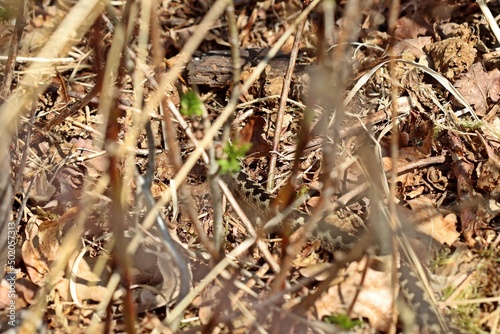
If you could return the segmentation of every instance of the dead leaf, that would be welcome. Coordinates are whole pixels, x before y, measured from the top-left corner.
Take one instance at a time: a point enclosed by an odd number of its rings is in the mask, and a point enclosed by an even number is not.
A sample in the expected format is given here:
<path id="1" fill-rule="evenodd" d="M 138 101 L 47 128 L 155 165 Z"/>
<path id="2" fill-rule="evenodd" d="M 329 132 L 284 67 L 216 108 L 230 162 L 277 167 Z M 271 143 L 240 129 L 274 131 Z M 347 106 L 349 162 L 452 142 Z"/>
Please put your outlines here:
<path id="1" fill-rule="evenodd" d="M 316 310 L 319 319 L 334 314 L 345 314 L 347 309 L 354 303 L 350 317 L 355 318 L 361 317 L 367 318 L 374 329 L 384 332 L 388 330 L 391 323 L 391 310 L 392 304 L 391 281 L 391 276 L 386 272 L 374 270 L 368 267 L 362 286 L 360 286 L 363 270 L 366 265 L 366 258 L 358 263 L 352 263 L 344 270 L 344 276 L 347 276 L 346 280 L 337 286 L 330 287 L 326 293 L 316 300 L 315 305 Z"/>
<path id="2" fill-rule="evenodd" d="M 329 263 L 314 263 L 316 264 L 311 264 L 299 269 L 299 272 L 305 277 L 313 277 L 318 281 L 323 281 L 328 277 L 328 273 L 327 269 L 333 266 Z"/>
<path id="3" fill-rule="evenodd" d="M 29 193 L 29 197 L 38 202 L 48 202 L 52 197 L 56 190 L 56 187 L 49 182 L 45 171 L 41 170 L 36 179 L 32 188 Z"/>
<path id="4" fill-rule="evenodd" d="M 427 26 L 420 24 L 414 19 L 406 16 L 403 16 L 396 21 L 396 25 L 395 36 L 396 38 L 401 40 L 410 39 L 416 39 L 420 35 L 425 35 L 428 28 Z"/>
<path id="5" fill-rule="evenodd" d="M 452 245 L 458 238 L 461 234 L 456 230 L 457 218 L 455 214 L 449 214 L 444 217 L 442 215 L 434 206 L 433 202 L 428 198 L 424 196 L 420 196 L 420 197 L 407 201 L 412 210 L 413 216 L 411 220 L 416 223 L 416 226 L 419 231 L 429 236 L 442 244 Z"/>
<path id="6" fill-rule="evenodd" d="M 252 116 L 248 121 L 244 128 L 240 132 L 242 142 L 251 143 L 252 145 L 246 156 L 252 157 L 252 159 L 269 156 L 270 148 L 271 150 L 269 143 L 264 139 L 265 121 L 263 117 L 259 116 Z"/>
<path id="7" fill-rule="evenodd" d="M 500 71 L 496 68 L 488 72 L 485 71 L 482 64 L 479 62 L 472 65 L 467 73 L 453 84 L 469 104 L 473 106 L 477 115 L 484 116 L 488 110 L 488 99 L 494 102 L 497 102 L 499 98 L 500 86 Z M 463 105 L 454 98 L 451 101 L 458 106 Z"/>
<path id="8" fill-rule="evenodd" d="M 49 272 L 49 268 L 52 261 L 58 256 L 58 252 L 60 248 L 60 240 L 63 227 L 75 217 L 78 211 L 76 206 L 68 211 L 57 220 L 40 222 L 33 218 L 28 222 L 26 230 L 26 240 L 22 246 L 22 257 L 25 263 L 29 277 L 34 284 L 41 286 L 45 284 L 44 279 L 45 275 Z"/>
<path id="9" fill-rule="evenodd" d="M 87 168 L 88 175 L 92 178 L 100 177 L 107 169 L 108 165 L 108 160 L 105 155 L 101 155 L 97 156 L 96 154 L 101 151 L 99 148 L 94 146 L 92 139 L 85 139 L 79 138 L 77 139 L 73 138 L 70 142 L 70 144 L 81 151 L 82 157 L 86 157 L 93 156 L 93 159 L 87 159 L 81 163 Z"/>
<path id="10" fill-rule="evenodd" d="M 488 160 L 481 166 L 477 183 L 477 187 L 482 190 L 486 193 L 492 198 L 498 201 L 500 200 L 500 159 L 496 153 L 487 142 L 483 136 L 479 136 L 484 145 L 488 155 Z"/>
<path id="11" fill-rule="evenodd" d="M 39 288 L 26 278 L 22 277 L 15 277 L 15 305 L 16 310 L 22 309 L 33 303 L 32 302 L 38 289 Z M 12 298 L 11 294 L 12 292 L 10 283 L 4 279 L 2 279 L 0 287 L 0 308 L 6 307 L 10 305 Z"/>
<path id="12" fill-rule="evenodd" d="M 452 82 L 462 73 L 469 69 L 475 58 L 477 50 L 468 42 L 459 37 L 455 37 L 453 38 L 449 38 L 435 43 L 428 48 L 428 52 L 433 61 L 435 69 Z"/>

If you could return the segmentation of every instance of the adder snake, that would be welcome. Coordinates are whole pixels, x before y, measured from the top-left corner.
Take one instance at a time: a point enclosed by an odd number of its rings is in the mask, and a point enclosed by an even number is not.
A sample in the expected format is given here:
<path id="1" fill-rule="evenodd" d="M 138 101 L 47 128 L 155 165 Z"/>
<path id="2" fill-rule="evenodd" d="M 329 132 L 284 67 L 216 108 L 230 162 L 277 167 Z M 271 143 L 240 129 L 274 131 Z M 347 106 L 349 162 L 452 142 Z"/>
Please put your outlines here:
<path id="1" fill-rule="evenodd" d="M 398 273 L 398 278 L 400 286 L 400 293 L 413 311 L 415 317 L 415 321 L 420 333 L 465 333 L 457 328 L 447 325 L 432 299 L 429 290 L 425 289 L 421 278 L 406 260 L 402 260 Z M 225 177 L 225 179 L 230 185 L 236 193 L 238 198 L 243 202 L 246 207 L 251 208 L 254 217 L 257 211 L 257 216 L 269 218 L 274 214 L 270 208 L 273 197 L 264 190 L 261 186 L 250 179 L 245 173 L 242 172 L 232 177 Z M 315 228 L 312 238 L 318 241 L 323 249 L 330 252 L 341 250 L 344 251 L 349 251 L 355 244 L 359 240 L 357 236 L 346 232 L 332 224 L 327 222 L 328 216 L 319 222 Z M 310 216 L 304 212 L 293 209 L 293 213 L 287 218 L 293 230 L 295 230 L 306 223 Z"/>

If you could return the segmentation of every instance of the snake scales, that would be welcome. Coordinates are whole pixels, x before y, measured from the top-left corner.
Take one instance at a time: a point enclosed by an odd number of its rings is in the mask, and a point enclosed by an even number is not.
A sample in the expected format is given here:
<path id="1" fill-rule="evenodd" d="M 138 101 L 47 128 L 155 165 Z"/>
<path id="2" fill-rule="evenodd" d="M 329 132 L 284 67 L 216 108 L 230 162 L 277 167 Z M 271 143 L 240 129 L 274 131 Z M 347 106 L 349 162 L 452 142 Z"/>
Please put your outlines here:
<path id="1" fill-rule="evenodd" d="M 407 261 L 403 260 L 398 271 L 398 276 L 400 287 L 400 292 L 406 303 L 412 310 L 419 333 L 465 333 L 457 328 L 447 325 L 438 310 L 429 292 L 425 289 L 421 278 Z M 247 208 L 251 208 L 254 217 L 257 211 L 257 216 L 268 218 L 273 215 L 270 208 L 274 197 L 266 192 L 261 186 L 249 178 L 247 174 L 241 172 L 234 176 L 225 178 L 237 195 Z M 350 250 L 359 239 L 355 235 L 348 233 L 337 227 L 327 222 L 327 217 L 318 223 L 312 237 L 320 242 L 322 248 L 327 251 Z M 294 230 L 298 228 L 306 223 L 309 215 L 295 209 L 288 219 Z"/>

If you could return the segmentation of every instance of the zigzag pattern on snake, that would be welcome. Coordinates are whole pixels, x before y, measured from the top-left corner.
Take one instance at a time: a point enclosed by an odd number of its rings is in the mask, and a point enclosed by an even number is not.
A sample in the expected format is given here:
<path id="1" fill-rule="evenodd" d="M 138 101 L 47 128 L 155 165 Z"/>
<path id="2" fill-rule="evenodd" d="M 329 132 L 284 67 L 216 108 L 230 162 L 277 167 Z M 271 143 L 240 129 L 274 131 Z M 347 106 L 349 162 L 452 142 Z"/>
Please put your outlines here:
<path id="1" fill-rule="evenodd" d="M 421 333 L 464 333 L 460 329 L 454 328 L 444 323 L 442 315 L 438 313 L 437 309 L 418 275 L 406 261 L 402 261 L 400 268 L 398 270 L 398 277 L 400 285 L 400 293 L 414 312 L 416 322 L 419 328 Z M 274 197 L 266 192 L 261 186 L 250 179 L 245 173 L 241 172 L 234 176 L 224 178 L 236 193 L 238 198 L 243 201 L 245 206 L 251 208 L 253 215 L 257 211 L 259 217 L 273 216 L 270 207 Z M 320 242 L 323 249 L 327 251 L 336 251 L 340 250 L 347 251 L 352 248 L 358 239 L 356 236 L 345 232 L 323 220 L 318 223 L 312 237 Z M 300 211 L 295 210 L 288 218 L 292 225 L 292 229 L 296 229 L 305 224 L 309 216 L 305 213 Z"/>

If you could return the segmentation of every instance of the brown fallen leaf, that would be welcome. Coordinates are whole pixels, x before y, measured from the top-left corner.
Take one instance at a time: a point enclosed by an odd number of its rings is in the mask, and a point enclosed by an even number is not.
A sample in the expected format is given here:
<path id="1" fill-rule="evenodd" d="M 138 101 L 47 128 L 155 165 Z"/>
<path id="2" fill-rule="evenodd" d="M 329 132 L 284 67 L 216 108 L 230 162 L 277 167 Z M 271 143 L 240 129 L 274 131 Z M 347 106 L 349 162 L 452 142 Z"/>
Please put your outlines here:
<path id="1" fill-rule="evenodd" d="M 240 134 L 242 142 L 253 144 L 250 149 L 247 153 L 248 159 L 253 160 L 262 157 L 268 157 L 271 148 L 268 142 L 263 138 L 265 127 L 265 121 L 263 117 L 259 116 L 252 116 L 248 121 L 244 128 L 241 130 Z"/>
<path id="2" fill-rule="evenodd" d="M 411 221 L 415 222 L 417 230 L 429 236 L 442 244 L 452 245 L 458 238 L 461 234 L 456 230 L 457 220 L 456 215 L 452 213 L 447 215 L 444 217 L 435 207 L 432 201 L 428 198 L 424 196 L 421 196 L 408 201 L 409 206 L 410 204 L 412 214 Z"/>
<path id="3" fill-rule="evenodd" d="M 338 285 L 330 287 L 326 293 L 316 300 L 315 305 L 316 311 L 319 319 L 335 314 L 345 314 L 353 302 L 352 312 L 349 316 L 354 319 L 359 317 L 366 318 L 374 329 L 385 332 L 389 329 L 391 322 L 392 297 L 391 288 L 391 275 L 384 271 L 377 271 L 369 267 L 367 269 L 366 275 L 361 286 L 363 271 L 366 265 L 366 258 L 357 263 L 351 263 L 345 270 L 343 275 L 347 277 L 345 281 Z"/>
<path id="4" fill-rule="evenodd" d="M 56 190 L 56 187 L 49 182 L 45 171 L 41 170 L 36 179 L 34 183 L 34 187 L 32 187 L 29 193 L 29 198 L 30 198 L 38 202 L 48 202 L 52 197 Z"/>
<path id="5" fill-rule="evenodd" d="M 488 156 L 488 160 L 480 166 L 479 177 L 477 183 L 477 187 L 483 191 L 488 194 L 489 197 L 496 200 L 500 200 L 500 158 L 496 153 L 491 147 L 483 136 L 479 135 L 479 137 L 483 143 Z"/>
<path id="6" fill-rule="evenodd" d="M 299 272 L 305 277 L 313 277 L 318 281 L 324 281 L 328 276 L 328 269 L 333 265 L 329 263 L 314 263 L 316 264 L 311 264 L 299 269 Z"/>
<path id="7" fill-rule="evenodd" d="M 26 240 L 22 246 L 22 257 L 26 266 L 28 274 L 33 283 L 43 287 L 44 283 L 44 276 L 48 273 L 51 262 L 58 256 L 58 252 L 60 248 L 60 240 L 63 227 L 76 216 L 78 209 L 73 207 L 57 220 L 40 222 L 33 218 L 28 222 L 26 230 Z"/>
<path id="8" fill-rule="evenodd" d="M 499 98 L 500 86 L 500 71 L 496 68 L 490 71 L 486 72 L 482 64 L 479 62 L 472 65 L 467 73 L 453 84 L 469 104 L 473 106 L 477 115 L 484 116 L 488 110 L 488 99 L 494 102 L 497 102 Z M 460 105 L 462 104 L 453 98 L 452 101 L 455 105 Z"/>
<path id="9" fill-rule="evenodd" d="M 102 150 L 96 147 L 91 139 L 73 138 L 70 142 L 73 148 L 77 148 L 81 153 L 81 157 L 87 158 L 93 156 L 93 159 L 87 159 L 82 163 L 87 169 L 88 175 L 92 178 L 96 178 L 100 176 L 107 170 L 108 162 L 106 155 L 96 155 Z"/>
<path id="10" fill-rule="evenodd" d="M 403 16 L 396 21 L 395 37 L 400 40 L 413 39 L 417 38 L 420 35 L 425 35 L 428 29 L 428 25 L 422 22 L 418 22 L 411 17 Z"/>
<path id="11" fill-rule="evenodd" d="M 457 79 L 460 74 L 463 73 L 469 69 L 473 63 L 477 52 L 469 40 L 465 40 L 461 37 L 452 37 L 435 43 L 426 49 L 433 61 L 435 69 L 448 79 L 453 82 Z"/>
<path id="12" fill-rule="evenodd" d="M 15 302 L 15 306 L 16 310 L 22 309 L 33 303 L 34 298 L 38 287 L 26 278 L 22 277 L 16 277 L 15 282 L 15 295 L 14 300 L 11 295 L 12 292 L 11 287 L 9 282 L 4 279 L 1 281 L 0 288 L 0 309 L 3 309 L 9 306 L 12 300 L 16 301 Z"/>

